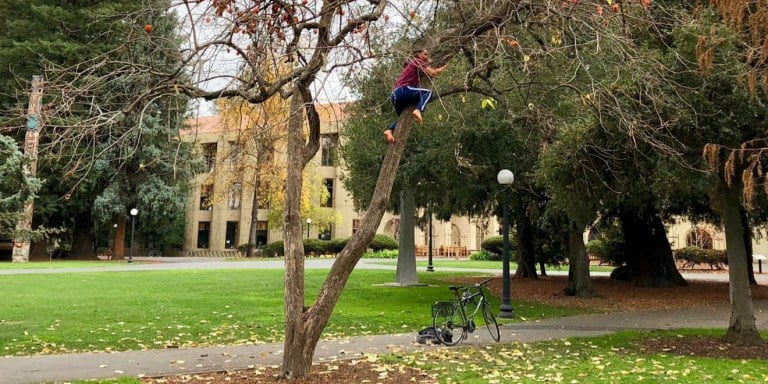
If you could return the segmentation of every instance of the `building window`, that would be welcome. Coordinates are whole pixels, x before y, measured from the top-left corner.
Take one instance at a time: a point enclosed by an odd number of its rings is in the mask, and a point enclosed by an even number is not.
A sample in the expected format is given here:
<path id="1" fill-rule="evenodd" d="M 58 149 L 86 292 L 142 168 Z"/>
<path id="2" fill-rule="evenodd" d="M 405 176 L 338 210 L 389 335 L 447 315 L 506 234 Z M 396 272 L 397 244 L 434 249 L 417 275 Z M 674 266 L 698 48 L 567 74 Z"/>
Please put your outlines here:
<path id="1" fill-rule="evenodd" d="M 202 210 L 212 210 L 212 202 L 211 200 L 213 192 L 213 184 L 201 184 L 200 200 L 199 209 Z"/>
<path id="2" fill-rule="evenodd" d="M 324 179 L 324 185 L 326 189 L 328 192 L 328 197 L 326 201 L 321 205 L 324 207 L 333 207 L 333 197 L 334 199 L 333 190 L 333 186 L 334 182 L 333 179 Z"/>
<path id="3" fill-rule="evenodd" d="M 226 225 L 225 244 L 225 249 L 231 249 L 235 248 L 239 244 L 236 244 L 237 238 L 238 226 L 239 222 L 235 221 L 227 221 Z"/>
<path id="4" fill-rule="evenodd" d="M 210 226 L 210 222 L 198 222 L 197 248 L 204 249 L 209 249 Z"/>
<path id="5" fill-rule="evenodd" d="M 256 245 L 259 246 L 267 244 L 268 238 L 268 221 L 256 221 Z"/>
<path id="6" fill-rule="evenodd" d="M 360 226 L 360 219 L 353 219 L 352 222 L 352 233 L 354 234 L 359 230 Z"/>
<path id="7" fill-rule="evenodd" d="M 242 187 L 242 183 L 232 183 L 229 190 L 228 194 L 227 205 L 228 209 L 240 209 L 241 205 Z"/>
<path id="8" fill-rule="evenodd" d="M 321 161 L 321 166 L 335 166 L 336 162 L 336 150 L 338 146 L 338 134 L 334 133 L 335 134 L 325 134 L 321 135 L 321 148 L 322 152 Z"/>
<path id="9" fill-rule="evenodd" d="M 696 247 L 704 249 L 713 249 L 713 240 L 711 234 L 707 230 L 700 228 L 696 228 L 688 233 L 686 237 L 686 246 L 691 247 Z"/>
<path id="10" fill-rule="evenodd" d="M 214 171 L 216 161 L 217 143 L 204 143 L 203 146 L 203 154 L 206 166 L 207 171 L 210 172 Z"/>

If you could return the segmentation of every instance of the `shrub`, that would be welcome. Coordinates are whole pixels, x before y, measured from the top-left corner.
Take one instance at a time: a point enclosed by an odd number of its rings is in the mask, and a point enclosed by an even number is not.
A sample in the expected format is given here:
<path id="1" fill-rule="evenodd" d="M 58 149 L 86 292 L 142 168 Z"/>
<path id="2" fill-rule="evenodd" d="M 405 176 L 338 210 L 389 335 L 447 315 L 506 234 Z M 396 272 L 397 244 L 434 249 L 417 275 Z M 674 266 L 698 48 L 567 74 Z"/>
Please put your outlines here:
<path id="1" fill-rule="evenodd" d="M 399 254 L 399 250 L 379 250 L 381 251 L 367 252 L 362 256 L 363 258 L 380 259 L 394 259 L 398 258 Z"/>
<path id="2" fill-rule="evenodd" d="M 262 247 L 262 255 L 266 257 L 279 257 L 284 256 L 284 244 L 282 240 L 276 241 L 268 244 Z"/>
<path id="3" fill-rule="evenodd" d="M 503 252 L 503 236 L 491 236 L 483 240 L 481 244 L 481 249 L 487 252 L 497 255 L 501 259 Z M 510 237 L 510 243 L 512 243 L 512 239 Z"/>
<path id="4" fill-rule="evenodd" d="M 333 239 L 328 242 L 326 252 L 330 253 L 337 254 L 344 248 L 349 240 L 349 238 L 339 238 L 337 239 Z"/>
<path id="5" fill-rule="evenodd" d="M 503 257 L 499 254 L 491 253 L 484 250 L 479 250 L 481 251 L 476 251 L 471 253 L 469 257 L 470 260 L 487 261 L 501 261 Z"/>
<path id="6" fill-rule="evenodd" d="M 723 265 L 727 265 L 727 255 L 725 250 L 704 249 L 697 247 L 686 247 L 673 251 L 673 253 L 675 258 L 684 262 L 683 268 L 687 267 L 691 268 L 696 264 L 708 264 L 712 268 L 722 269 Z"/>
<path id="7" fill-rule="evenodd" d="M 381 234 L 376 234 L 370 244 L 369 248 L 374 251 L 387 250 L 394 250 L 398 249 L 398 243 L 395 239 L 390 236 Z"/>
<path id="8" fill-rule="evenodd" d="M 327 245 L 327 241 L 317 239 L 313 239 L 305 239 L 303 243 L 304 250 L 305 256 L 318 256 L 322 255 L 326 253 Z"/>

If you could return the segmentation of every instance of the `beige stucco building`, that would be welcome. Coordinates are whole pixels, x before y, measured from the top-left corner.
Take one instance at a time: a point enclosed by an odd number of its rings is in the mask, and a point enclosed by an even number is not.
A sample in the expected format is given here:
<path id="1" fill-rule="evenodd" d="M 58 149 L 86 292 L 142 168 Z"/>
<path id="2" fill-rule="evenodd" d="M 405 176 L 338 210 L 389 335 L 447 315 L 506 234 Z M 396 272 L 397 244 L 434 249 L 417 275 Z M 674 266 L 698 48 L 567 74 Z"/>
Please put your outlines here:
<path id="1" fill-rule="evenodd" d="M 243 122 L 228 123 L 218 115 L 193 118 L 188 121 L 189 128 L 182 132 L 183 139 L 197 144 L 206 159 L 208 171 L 197 176 L 187 210 L 187 226 L 185 232 L 185 251 L 189 254 L 212 255 L 231 252 L 239 245 L 247 243 L 251 218 L 253 189 L 248 183 L 233 177 L 230 160 L 237 152 L 238 138 L 242 131 Z M 340 126 L 345 117 L 344 108 L 346 104 L 322 104 L 317 106 L 321 121 L 321 148 L 312 161 L 311 170 L 316 174 L 313 180 L 320 180 L 331 194 L 325 205 L 336 211 L 340 219 L 330 230 L 320 231 L 312 224 L 307 225 L 309 237 L 326 239 L 351 237 L 358 225 L 363 213 L 355 210 L 350 194 L 344 187 L 340 179 L 344 168 L 337 166 L 335 151 L 338 146 Z M 456 217 L 447 222 L 432 220 L 432 242 L 435 253 L 450 246 L 464 249 L 466 253 L 480 249 L 480 243 L 484 238 L 498 233 L 499 223 L 494 219 Z M 268 225 L 268 210 L 264 207 L 258 210 L 257 226 L 258 243 L 264 244 L 282 239 L 281 228 Z M 386 213 L 377 231 L 398 238 L 399 217 Z M 428 245 L 429 227 L 415 229 L 416 246 Z M 245 178 L 249 177 L 246 172 L 238 177 Z"/>
<path id="2" fill-rule="evenodd" d="M 227 123 L 219 116 L 205 116 L 188 120 L 189 128 L 181 133 L 184 140 L 196 143 L 205 156 L 208 167 L 208 172 L 197 175 L 187 210 L 187 225 L 185 233 L 185 251 L 189 254 L 211 255 L 233 252 L 238 245 L 247 244 L 251 218 L 253 189 L 237 177 L 248 177 L 247 172 L 240 176 L 232 173 L 229 159 L 238 151 L 235 147 L 242 130 L 239 124 Z M 321 148 L 312 161 L 311 169 L 315 174 L 314 180 L 323 183 L 330 193 L 330 198 L 326 204 L 339 214 L 340 220 L 327 231 L 318 231 L 318 227 L 308 224 L 308 237 L 323 239 L 344 238 L 351 236 L 357 228 L 362 213 L 355 210 L 351 197 L 341 181 L 343 168 L 337 165 L 335 151 L 338 146 L 340 127 L 345 118 L 344 108 L 346 104 L 323 104 L 317 106 L 321 121 Z M 496 218 L 456 216 L 447 222 L 432 220 L 432 243 L 435 255 L 442 249 L 461 249 L 466 254 L 479 249 L 483 238 L 499 234 L 500 224 Z M 668 226 L 668 238 L 673 250 L 694 244 L 707 248 L 725 249 L 724 235 L 721 229 L 708 224 L 678 220 L 676 224 Z M 270 227 L 267 217 L 268 211 L 265 206 L 258 210 L 257 227 L 258 243 L 264 244 L 282 239 L 282 233 L 279 227 Z M 399 218 L 386 212 L 377 232 L 398 238 Z M 415 242 L 422 255 L 429 240 L 429 229 L 426 225 L 415 229 Z M 768 255 L 768 241 L 758 236 L 753 243 L 754 254 Z M 218 168 L 218 172 L 214 178 L 212 172 Z M 585 242 L 588 237 L 585 231 Z"/>

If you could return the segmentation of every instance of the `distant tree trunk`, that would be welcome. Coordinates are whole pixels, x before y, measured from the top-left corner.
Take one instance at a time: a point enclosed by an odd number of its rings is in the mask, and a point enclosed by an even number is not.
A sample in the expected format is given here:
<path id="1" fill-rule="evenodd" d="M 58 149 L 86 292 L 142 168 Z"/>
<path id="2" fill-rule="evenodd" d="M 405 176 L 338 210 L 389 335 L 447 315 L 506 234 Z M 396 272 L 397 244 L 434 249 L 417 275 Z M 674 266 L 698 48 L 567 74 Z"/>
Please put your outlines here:
<path id="1" fill-rule="evenodd" d="M 81 260 L 93 260 L 98 259 L 94 248 L 93 239 L 91 231 L 93 226 L 93 221 L 89 212 L 84 212 L 76 215 L 73 233 L 73 241 L 71 251 L 70 258 Z"/>
<path id="2" fill-rule="evenodd" d="M 747 263 L 748 273 L 747 272 L 749 284 L 753 286 L 758 284 L 754 275 L 753 257 L 752 236 L 752 231 L 748 216 L 746 211 L 742 206 L 740 209 L 740 217 L 742 225 L 744 229 L 744 233 L 743 238 L 745 249 L 745 254 Z"/>
<path id="3" fill-rule="evenodd" d="M 248 243 L 249 245 L 246 253 L 246 257 L 256 257 L 257 243 L 258 213 L 259 207 L 258 200 L 259 202 L 258 191 L 258 175 L 254 184 L 254 191 L 252 201 L 251 217 L 249 230 Z"/>
<path id="4" fill-rule="evenodd" d="M 126 220 L 125 216 L 121 215 L 117 217 L 117 226 L 115 230 L 113 244 L 114 249 L 112 258 L 116 260 L 124 260 L 126 255 L 125 249 L 126 239 Z"/>
<path id="5" fill-rule="evenodd" d="M 742 222 L 740 194 L 741 187 L 738 178 L 734 178 L 733 184 L 730 188 L 721 181 L 717 191 L 719 198 L 721 214 L 725 228 L 726 245 L 729 267 L 729 276 L 731 313 L 729 325 L 725 338 L 726 342 L 744 345 L 758 345 L 763 341 L 756 327 L 756 323 L 748 276 L 748 269 L 746 259 L 746 249 L 744 239 L 744 233 L 745 229 Z"/>
<path id="6" fill-rule="evenodd" d="M 625 241 L 625 252 L 628 264 L 621 270 L 616 270 L 612 277 L 623 277 L 639 286 L 649 287 L 682 286 L 687 284 L 677 269 L 674 260 L 663 222 L 651 202 L 639 209 L 634 208 L 622 209 L 619 216 Z"/>
<path id="7" fill-rule="evenodd" d="M 416 204 L 413 190 L 406 185 L 401 192 L 400 198 L 401 202 L 400 207 L 399 251 L 398 256 L 396 272 L 396 283 L 402 286 L 413 286 L 419 284 L 417 273 L 415 253 L 415 240 L 414 236 Z"/>
<path id="8" fill-rule="evenodd" d="M 529 218 L 526 214 L 519 212 L 524 212 L 521 206 L 513 211 L 518 212 L 516 216 L 516 247 L 518 263 L 518 267 L 515 273 L 515 278 L 529 278 L 538 279 L 536 268 L 533 230 L 533 226 Z"/>
<path id="9" fill-rule="evenodd" d="M 253 194 L 248 243 L 250 244 L 247 251 L 246 257 L 255 257 L 258 244 L 257 236 L 258 230 L 259 190 L 261 187 L 261 180 L 262 170 L 271 169 L 276 165 L 273 164 L 274 156 L 274 136 L 267 128 L 264 132 L 264 137 L 253 138 L 256 140 L 256 165 L 253 184 Z"/>
<path id="10" fill-rule="evenodd" d="M 589 266 L 589 260 L 584 243 L 583 238 L 584 226 L 570 225 L 568 233 L 568 247 L 569 267 L 568 284 L 565 290 L 566 295 L 588 298 L 595 297 L 595 292 L 591 280 Z"/>

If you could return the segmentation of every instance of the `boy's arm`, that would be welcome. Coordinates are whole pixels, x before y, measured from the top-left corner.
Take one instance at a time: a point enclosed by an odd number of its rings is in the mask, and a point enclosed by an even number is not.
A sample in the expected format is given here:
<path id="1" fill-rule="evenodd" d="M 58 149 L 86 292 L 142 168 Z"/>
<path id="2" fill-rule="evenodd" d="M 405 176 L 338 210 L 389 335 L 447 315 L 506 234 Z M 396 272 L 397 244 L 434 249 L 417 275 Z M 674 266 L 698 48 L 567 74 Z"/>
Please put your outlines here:
<path id="1" fill-rule="evenodd" d="M 432 67 L 431 65 L 427 64 L 422 67 L 422 70 L 430 77 L 434 77 L 438 75 L 443 72 L 446 68 L 448 64 L 447 63 L 440 67 Z"/>

